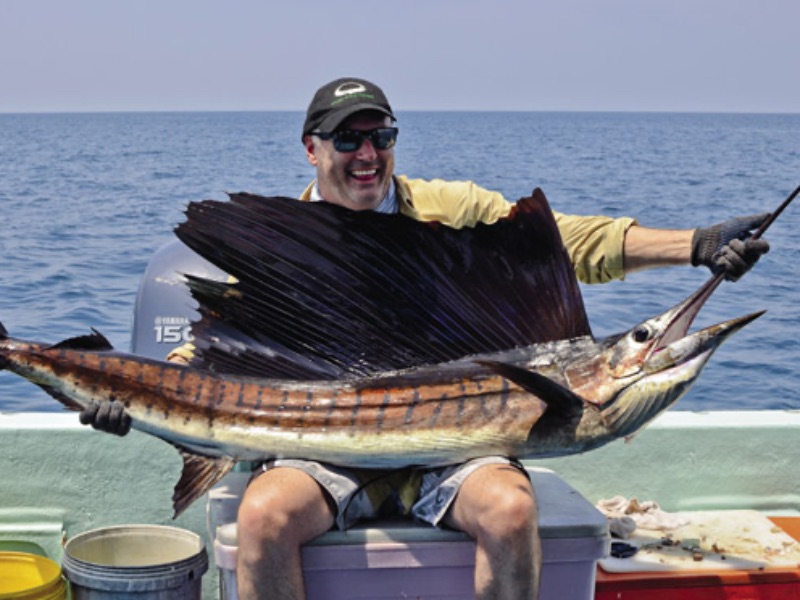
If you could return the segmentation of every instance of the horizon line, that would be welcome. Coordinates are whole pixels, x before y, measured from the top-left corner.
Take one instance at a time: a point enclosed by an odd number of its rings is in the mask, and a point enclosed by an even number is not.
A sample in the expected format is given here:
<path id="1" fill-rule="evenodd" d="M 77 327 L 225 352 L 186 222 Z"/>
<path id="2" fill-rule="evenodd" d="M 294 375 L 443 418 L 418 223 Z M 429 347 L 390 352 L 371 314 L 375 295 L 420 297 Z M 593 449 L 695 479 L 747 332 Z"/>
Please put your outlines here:
<path id="1" fill-rule="evenodd" d="M 549 113 L 574 114 L 668 114 L 743 115 L 782 115 L 787 116 L 800 115 L 800 111 L 749 110 L 649 109 L 487 109 L 474 108 L 454 109 L 441 108 L 424 109 L 417 108 L 395 110 L 397 114 L 408 113 Z M 118 114 L 172 114 L 235 113 L 304 113 L 306 109 L 131 109 L 69 110 L 34 110 L 24 111 L 0 109 L 0 115 L 65 115 Z"/>

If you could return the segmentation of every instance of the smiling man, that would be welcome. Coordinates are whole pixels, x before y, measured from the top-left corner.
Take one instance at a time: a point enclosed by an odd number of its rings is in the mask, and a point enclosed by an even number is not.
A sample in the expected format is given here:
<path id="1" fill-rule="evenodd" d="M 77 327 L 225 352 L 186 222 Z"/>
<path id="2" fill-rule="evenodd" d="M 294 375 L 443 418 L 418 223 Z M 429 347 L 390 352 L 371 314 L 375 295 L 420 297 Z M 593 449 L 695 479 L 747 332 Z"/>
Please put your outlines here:
<path id="1" fill-rule="evenodd" d="M 465 531 L 476 540 L 475 589 L 477 598 L 527 599 L 537 597 L 542 563 L 536 502 L 528 477 L 519 464 L 503 457 L 487 457 L 440 469 L 410 469 L 381 476 L 303 460 L 275 460 L 263 465 L 244 495 L 238 518 L 239 545 L 238 582 L 240 598 L 304 598 L 300 548 L 335 525 L 343 529 L 359 519 L 391 513 L 408 514 L 437 526 L 442 525 Z M 501 195 L 468 182 L 427 181 L 394 174 L 394 148 L 398 134 L 395 115 L 381 88 L 363 79 L 343 78 L 320 87 L 309 105 L 302 133 L 306 156 L 318 176 L 302 194 L 301 200 L 331 202 L 351 209 L 398 213 L 423 221 L 437 221 L 458 228 L 493 222 L 508 214 L 512 205 Z M 579 278 L 588 284 L 618 279 L 634 269 L 690 263 L 725 271 L 727 279 L 738 279 L 769 248 L 764 240 L 743 240 L 767 215 L 737 218 L 704 229 L 675 231 L 643 228 L 630 218 L 584 217 L 555 214 L 559 229 Z"/>

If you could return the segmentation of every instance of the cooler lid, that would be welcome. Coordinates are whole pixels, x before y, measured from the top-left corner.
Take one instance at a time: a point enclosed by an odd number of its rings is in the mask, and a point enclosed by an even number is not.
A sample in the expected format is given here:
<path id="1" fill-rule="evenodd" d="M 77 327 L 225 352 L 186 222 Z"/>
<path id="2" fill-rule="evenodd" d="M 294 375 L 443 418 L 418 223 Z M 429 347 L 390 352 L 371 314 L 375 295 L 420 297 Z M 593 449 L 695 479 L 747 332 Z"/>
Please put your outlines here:
<path id="1" fill-rule="evenodd" d="M 532 480 L 539 509 L 540 519 L 540 537 L 545 538 L 570 538 L 603 537 L 608 535 L 608 519 L 574 488 L 550 469 L 526 467 Z"/>
<path id="2" fill-rule="evenodd" d="M 603 538 L 608 536 L 608 519 L 576 490 L 554 472 L 548 469 L 525 467 L 532 479 L 539 509 L 540 538 L 548 539 Z M 414 542 L 470 541 L 469 537 L 463 532 L 433 528 L 426 524 L 418 523 L 405 519 L 396 520 L 364 521 L 345 531 L 330 531 L 309 543 L 313 546 L 393 542 L 409 543 Z"/>

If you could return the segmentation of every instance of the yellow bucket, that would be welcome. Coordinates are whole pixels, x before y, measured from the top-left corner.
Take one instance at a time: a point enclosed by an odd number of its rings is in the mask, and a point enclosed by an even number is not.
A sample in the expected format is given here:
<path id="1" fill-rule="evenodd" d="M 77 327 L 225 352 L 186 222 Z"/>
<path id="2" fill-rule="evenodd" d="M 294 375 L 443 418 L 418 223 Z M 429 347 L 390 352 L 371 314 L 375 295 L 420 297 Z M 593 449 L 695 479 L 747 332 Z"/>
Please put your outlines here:
<path id="1" fill-rule="evenodd" d="M 61 600 L 67 597 L 65 580 L 61 577 L 61 567 L 53 561 L 45 557 L 21 552 L 0 552 L 0 600 L 12 599 L 17 600 Z"/>

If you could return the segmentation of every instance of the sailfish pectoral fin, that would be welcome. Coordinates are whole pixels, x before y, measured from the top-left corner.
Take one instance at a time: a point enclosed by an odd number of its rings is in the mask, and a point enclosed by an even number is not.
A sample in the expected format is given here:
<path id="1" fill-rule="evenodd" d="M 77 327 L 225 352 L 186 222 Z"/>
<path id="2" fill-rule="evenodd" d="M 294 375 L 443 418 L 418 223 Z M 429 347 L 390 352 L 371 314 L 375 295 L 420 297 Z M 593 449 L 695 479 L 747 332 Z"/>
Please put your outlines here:
<path id="1" fill-rule="evenodd" d="M 175 487 L 172 499 L 174 511 L 173 519 L 177 518 L 190 504 L 204 494 L 233 468 L 237 461 L 228 457 L 208 457 L 199 455 L 179 446 L 175 445 L 183 458 L 184 464 L 181 477 Z"/>
<path id="2" fill-rule="evenodd" d="M 516 384 L 537 397 L 547 405 L 547 414 L 550 418 L 555 417 L 561 417 L 565 419 L 569 419 L 582 412 L 586 403 L 580 396 L 544 375 L 527 369 L 506 363 L 495 361 L 475 361 Z"/>

